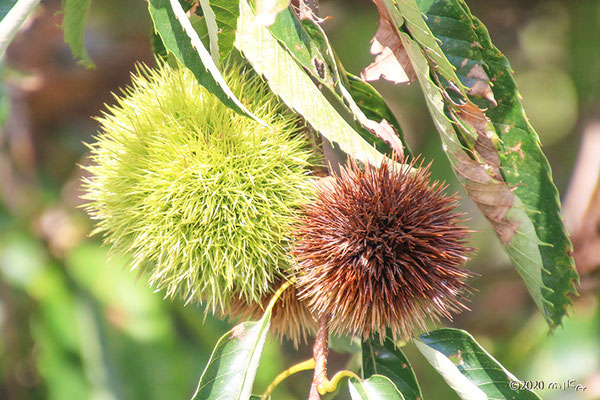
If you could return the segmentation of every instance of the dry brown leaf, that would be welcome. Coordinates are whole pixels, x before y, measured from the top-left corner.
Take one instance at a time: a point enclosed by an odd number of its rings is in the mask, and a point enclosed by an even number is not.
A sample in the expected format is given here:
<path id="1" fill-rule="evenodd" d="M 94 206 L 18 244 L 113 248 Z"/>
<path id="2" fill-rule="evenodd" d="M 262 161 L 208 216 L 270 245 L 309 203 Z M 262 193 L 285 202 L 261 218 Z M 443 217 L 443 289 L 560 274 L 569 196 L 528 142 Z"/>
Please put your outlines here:
<path id="1" fill-rule="evenodd" d="M 457 153 L 455 168 L 457 173 L 468 181 L 464 186 L 470 198 L 474 200 L 495 230 L 503 244 L 509 244 L 520 226 L 519 222 L 509 219 L 507 215 L 508 211 L 514 206 L 514 195 L 511 188 L 502 180 L 498 180 L 492 176 L 500 172 L 484 162 L 479 162 L 470 158 L 464 153 Z"/>
<path id="2" fill-rule="evenodd" d="M 298 18 L 301 20 L 308 19 L 318 24 L 322 23 L 330 17 L 321 18 L 317 16 L 319 7 L 319 2 L 316 0 L 295 0 L 291 3 L 296 7 Z"/>
<path id="3" fill-rule="evenodd" d="M 379 27 L 373 39 L 370 51 L 375 56 L 375 61 L 365 68 L 360 75 L 362 79 L 368 81 L 374 81 L 383 78 L 394 83 L 403 83 L 415 81 L 416 77 L 414 71 L 395 28 L 382 16 L 379 22 Z"/>
<path id="4" fill-rule="evenodd" d="M 512 189 L 504 180 L 501 174 L 501 163 L 498 153 L 487 130 L 490 121 L 479 107 L 468 100 L 463 105 L 452 102 L 450 98 L 446 96 L 446 101 L 453 105 L 449 108 L 453 117 L 460 127 L 468 126 L 476 131 L 477 139 L 472 150 L 477 159 L 473 159 L 463 152 L 457 153 L 456 158 L 457 162 L 455 166 L 457 173 L 468 181 L 464 186 L 469 195 L 477 204 L 497 233 L 503 245 L 509 244 L 519 228 L 520 223 L 509 218 L 507 214 L 514 205 L 515 197 Z"/>
<path id="5" fill-rule="evenodd" d="M 474 149 L 477 154 L 481 157 L 481 159 L 485 164 L 487 166 L 488 172 L 494 179 L 498 181 L 503 182 L 502 176 L 500 172 L 500 160 L 498 153 L 493 144 L 490 138 L 484 133 L 478 131 L 478 138 L 475 144 Z"/>
<path id="6" fill-rule="evenodd" d="M 473 103 L 469 101 L 464 104 L 460 104 L 452 103 L 456 106 L 452 113 L 463 122 L 474 128 L 477 133 L 477 139 L 473 150 L 480 158 L 483 163 L 488 174 L 498 181 L 504 182 L 500 172 L 500 160 L 498 155 L 498 151 L 494 146 L 487 132 L 489 120 L 485 115 L 483 110 Z"/>
<path id="7" fill-rule="evenodd" d="M 476 134 L 476 140 L 472 150 L 474 157 L 461 150 L 453 152 L 456 172 L 465 180 L 465 187 L 470 197 L 476 202 L 495 230 L 503 244 L 510 244 L 521 224 L 507 215 L 509 210 L 513 208 L 516 200 L 512 189 L 502 178 L 498 152 L 487 130 L 490 122 L 483 110 L 473 103 L 465 96 L 464 103 L 457 103 L 442 89 L 442 94 L 457 128 L 466 130 L 468 135 Z M 415 80 L 416 75 L 397 31 L 391 23 L 391 19 L 386 7 L 381 0 L 373 0 L 380 14 L 379 28 L 375 36 L 371 50 L 376 56 L 375 62 L 368 66 L 361 75 L 365 80 L 373 80 L 383 77 L 396 83 Z M 476 64 L 466 76 L 475 82 L 467 92 L 471 95 L 485 98 L 495 106 L 496 102 L 491 87 L 491 83 L 481 64 Z M 449 80 L 447 89 L 461 93 L 465 93 Z M 401 76 L 398 70 L 403 71 Z"/>
<path id="8" fill-rule="evenodd" d="M 368 119 L 365 121 L 363 121 L 364 126 L 368 129 L 374 134 L 389 144 L 393 151 L 395 151 L 399 156 L 403 156 L 403 145 L 391 124 L 387 120 L 383 119 L 379 122 Z"/>
<path id="9" fill-rule="evenodd" d="M 468 93 L 474 96 L 482 97 L 488 100 L 495 106 L 497 106 L 493 92 L 491 88 L 490 80 L 488 76 L 484 70 L 481 64 L 475 64 L 466 76 L 475 80 L 475 83 L 469 88 Z"/>
<path id="10" fill-rule="evenodd" d="M 446 103 L 450 103 L 455 107 L 451 107 L 453 112 L 457 117 L 459 119 L 475 129 L 478 132 L 485 132 L 488 122 L 488 120 L 483 111 L 473 103 L 469 101 L 463 104 L 458 104 L 454 102 L 446 95 Z"/>

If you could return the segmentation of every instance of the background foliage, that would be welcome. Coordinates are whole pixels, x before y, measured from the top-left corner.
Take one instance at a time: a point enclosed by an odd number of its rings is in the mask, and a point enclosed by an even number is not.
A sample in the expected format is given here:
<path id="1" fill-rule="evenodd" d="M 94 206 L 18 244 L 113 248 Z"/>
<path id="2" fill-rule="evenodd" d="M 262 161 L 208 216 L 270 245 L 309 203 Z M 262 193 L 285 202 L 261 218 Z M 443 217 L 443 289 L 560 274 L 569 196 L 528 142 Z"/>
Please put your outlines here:
<path id="1" fill-rule="evenodd" d="M 2 70 L 1 113 L 4 128 L 0 137 L 0 347 L 0 399 L 138 399 L 191 398 L 200 375 L 219 337 L 233 325 L 206 317 L 197 306 L 165 301 L 125 269 L 126 260 L 106 258 L 106 251 L 95 238 L 86 238 L 91 225 L 79 208 L 79 183 L 82 172 L 75 164 L 87 162 L 82 141 L 89 142 L 97 127 L 90 116 L 99 114 L 105 102 L 112 102 L 109 92 L 127 83 L 135 61 L 153 62 L 150 45 L 151 24 L 144 2 L 92 1 L 86 33 L 86 51 L 97 67 L 89 71 L 79 65 L 63 42 L 59 0 L 43 1 L 7 52 Z M 547 326 L 486 221 L 472 201 L 462 202 L 476 230 L 472 245 L 480 250 L 468 266 L 482 275 L 472 283 L 479 290 L 471 304 L 472 311 L 459 316 L 452 325 L 469 331 L 502 364 L 521 379 L 560 382 L 573 379 L 589 388 L 584 392 L 550 390 L 540 393 L 544 399 L 592 399 L 600 397 L 600 309 L 597 302 L 600 247 L 594 247 L 597 229 L 588 230 L 589 221 L 598 215 L 600 196 L 588 207 L 580 202 L 591 197 L 599 166 L 578 150 L 593 147 L 600 120 L 600 3 L 580 0 L 565 4 L 553 1 L 507 2 L 500 4 L 470 0 L 470 8 L 487 26 L 495 43 L 511 61 L 530 120 L 539 133 L 564 202 L 567 224 L 574 237 L 576 258 L 581 276 L 581 297 L 576 299 L 573 315 L 551 336 L 546 336 Z M 377 29 L 378 14 L 370 1 L 322 1 L 321 15 L 336 16 L 322 24 L 347 71 L 356 75 L 370 62 L 369 41 Z M 452 174 L 417 83 L 403 87 L 377 81 L 376 86 L 394 109 L 413 152 L 434 160 L 433 177 L 447 181 L 466 198 Z M 290 343 L 267 342 L 254 386 L 260 393 L 279 371 L 310 356 L 310 346 L 301 346 L 297 353 Z M 453 398 L 446 386 L 412 343 L 404 349 L 419 379 L 424 399 Z M 276 390 L 274 398 L 305 398 L 311 376 L 307 371 Z M 330 358 L 331 370 L 358 366 L 347 345 L 340 341 Z M 347 398 L 347 391 L 342 390 L 336 398 Z"/>

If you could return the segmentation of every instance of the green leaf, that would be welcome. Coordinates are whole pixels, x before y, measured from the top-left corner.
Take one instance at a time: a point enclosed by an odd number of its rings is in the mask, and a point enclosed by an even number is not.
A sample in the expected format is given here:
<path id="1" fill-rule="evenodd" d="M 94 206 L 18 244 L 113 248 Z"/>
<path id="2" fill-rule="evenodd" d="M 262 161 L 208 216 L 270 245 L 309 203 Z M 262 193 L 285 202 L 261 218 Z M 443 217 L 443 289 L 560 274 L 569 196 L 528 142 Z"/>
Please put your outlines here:
<path id="1" fill-rule="evenodd" d="M 8 4 L 3 4 L 0 8 L 0 12 L 2 12 L 0 23 L 0 57 L 2 57 L 6 49 L 26 19 L 37 5 L 40 0 L 20 0 L 16 2 L 13 1 Z"/>
<path id="2" fill-rule="evenodd" d="M 410 363 L 400 348 L 396 346 L 392 340 L 386 339 L 383 345 L 377 340 L 372 340 L 362 342 L 362 359 L 363 377 L 370 377 L 377 374 L 382 375 L 390 379 L 407 400 L 421 400 L 423 397 Z"/>
<path id="3" fill-rule="evenodd" d="M 274 38 L 278 40 L 283 47 L 291 54 L 293 58 L 309 72 L 311 76 L 323 84 L 328 86 L 333 89 L 334 84 L 339 80 L 333 76 L 335 66 L 331 59 L 327 58 L 324 53 L 327 49 L 327 44 L 323 34 L 319 34 L 320 43 L 317 43 L 317 39 L 309 34 L 306 30 L 307 25 L 300 21 L 295 14 L 289 7 L 279 13 L 276 19 L 269 29 Z"/>
<path id="4" fill-rule="evenodd" d="M 494 143 L 502 179 L 511 190 L 523 210 L 515 221 L 519 221 L 522 235 L 517 234 L 503 242 L 515 266 L 523 277 L 531 293 L 552 328 L 559 325 L 576 291 L 574 283 L 579 281 L 571 254 L 572 246 L 562 220 L 558 192 L 553 182 L 549 164 L 541 148 L 538 136 L 526 118 L 509 62 L 503 54 L 494 46 L 484 25 L 472 15 L 464 2 L 460 0 L 430 0 L 419 2 L 427 17 L 427 24 L 436 37 L 441 40 L 441 49 L 455 67 L 459 78 L 467 86 L 474 101 L 481 97 L 488 99 L 478 102 L 490 122 L 489 127 L 497 138 Z"/>
<path id="5" fill-rule="evenodd" d="M 377 102 L 379 107 L 388 111 L 387 118 L 371 113 L 374 118 L 367 117 L 360 104 L 354 99 L 351 85 L 325 34 L 319 25 L 309 19 L 299 21 L 294 12 L 289 8 L 279 13 L 274 23 L 269 28 L 272 34 L 297 62 L 317 81 L 321 84 L 328 99 L 340 114 L 368 143 L 373 145 L 377 150 L 391 155 L 394 150 L 399 153 L 403 152 L 404 145 L 400 125 L 376 90 L 369 85 L 357 79 L 362 85 L 356 82 L 355 87 L 362 87 L 356 93 L 360 95 L 368 91 L 368 95 L 361 98 L 364 102 L 368 97 L 369 102 Z"/>
<path id="6" fill-rule="evenodd" d="M 254 322 L 245 322 L 236 326 L 219 340 L 201 377 L 196 392 L 191 400 L 208 400 L 217 399 L 246 400 L 250 398 L 252 387 L 270 325 L 271 309 L 269 308 L 265 313 L 260 321 Z"/>
<path id="7" fill-rule="evenodd" d="M 490 108 L 486 113 L 498 132 L 503 148 L 500 157 L 504 179 L 514 188 L 514 193 L 521 200 L 533 222 L 536 235 L 543 244 L 536 249 L 540 254 L 543 264 L 542 280 L 549 291 L 544 291 L 545 305 L 545 317 L 553 327 L 561 324 L 562 319 L 571 303 L 571 296 L 576 295 L 575 282 L 579 282 L 572 254 L 573 248 L 563 221 L 558 191 L 553 182 L 550 166 L 543 152 L 537 135 L 525 116 L 520 98 L 508 61 L 491 42 L 487 30 L 479 20 L 475 19 L 474 23 L 479 40 L 485 50 L 484 59 L 488 74 L 494 82 L 492 89 L 499 106 Z M 524 153 L 522 158 L 519 149 Z"/>
<path id="8" fill-rule="evenodd" d="M 163 61 L 166 61 L 168 57 L 168 53 L 161 38 L 160 37 L 156 32 L 152 32 L 151 41 L 151 46 L 153 54 Z"/>
<path id="9" fill-rule="evenodd" d="M 539 145 L 539 140 L 524 116 L 508 63 L 504 57 L 491 43 L 483 25 L 470 14 L 465 4 L 459 0 L 424 0 L 419 3 L 428 14 L 426 20 L 411 0 L 396 3 L 390 0 L 376 0 L 384 21 L 393 21 L 395 30 L 424 93 L 431 114 L 453 168 L 468 194 L 477 204 L 495 230 L 516 268 L 522 276 L 532 297 L 552 328 L 559 325 L 575 292 L 574 283 L 577 279 L 570 253 L 572 249 L 561 219 L 557 192 L 552 181 L 549 167 Z M 432 29 L 439 38 L 441 46 L 433 39 Z"/>
<path id="10" fill-rule="evenodd" d="M 153 21 L 155 30 L 160 36 L 165 46 L 182 64 L 193 72 L 199 83 L 216 96 L 226 105 L 239 113 L 250 117 L 258 121 L 263 122 L 249 112 L 230 90 L 214 62 L 195 31 L 180 4 L 177 0 L 148 0 L 149 11 Z"/>
<path id="11" fill-rule="evenodd" d="M 2 0 L 0 3 L 0 20 L 2 20 L 17 1 L 18 0 Z"/>
<path id="12" fill-rule="evenodd" d="M 477 85 L 488 93 L 488 98 L 494 106 L 495 103 L 490 86 L 490 80 L 483 70 L 485 63 L 482 56 L 482 48 L 475 34 L 472 24 L 472 17 L 459 1 L 452 0 L 446 1 L 430 0 L 426 2 L 422 0 L 417 0 L 418 5 L 425 14 L 426 18 L 424 21 L 431 32 L 439 41 L 441 50 L 455 69 L 457 78 L 470 90 L 477 89 Z M 489 103 L 480 103 L 486 109 Z M 487 97 L 475 95 L 471 97 Z"/>
<path id="13" fill-rule="evenodd" d="M 401 125 L 391 110 L 382 97 L 373 86 L 359 78 L 347 72 L 346 74 L 349 84 L 349 88 L 351 96 L 367 118 L 374 121 L 378 121 L 385 120 L 391 124 L 404 146 L 404 154 L 410 156 L 412 155 L 405 141 Z M 372 135 L 373 140 L 369 143 L 374 143 L 375 147 L 386 154 L 391 154 L 391 149 L 389 144 L 379 137 Z"/>
<path id="14" fill-rule="evenodd" d="M 287 9 L 290 3 L 290 0 L 256 0 L 256 19 L 257 23 L 267 26 L 272 25 L 275 21 L 277 14 Z"/>
<path id="15" fill-rule="evenodd" d="M 514 196 L 511 190 L 505 182 L 489 175 L 485 165 L 479 161 L 472 158 L 472 153 L 463 146 L 456 132 L 455 123 L 448 118 L 445 111 L 443 92 L 430 78 L 429 66 L 418 45 L 404 33 L 401 37 L 405 49 L 410 58 L 425 97 L 427 105 L 437 130 L 440 134 L 445 151 L 460 181 L 469 195 L 478 205 L 500 235 L 508 235 L 506 248 L 516 267 L 522 275 L 527 286 L 534 300 L 540 309 L 544 310 L 544 290 L 547 291 L 542 280 L 542 272 L 540 268 L 542 264 L 541 255 L 536 251 L 539 243 L 536 239 L 533 223 L 529 218 L 519 198 Z"/>
<path id="16" fill-rule="evenodd" d="M 218 35 L 218 40 L 219 52 L 221 60 L 228 56 L 234 47 L 237 23 L 239 15 L 239 0 L 207 0 L 215 15 L 217 25 L 219 30 Z"/>
<path id="17" fill-rule="evenodd" d="M 65 37 L 65 41 L 69 46 L 74 55 L 81 60 L 82 63 L 88 67 L 94 67 L 94 64 L 89 57 L 85 48 L 84 39 L 85 25 L 91 4 L 91 0 L 63 0 L 63 7 L 64 17 L 62 25 Z"/>
<path id="18" fill-rule="evenodd" d="M 404 400 L 403 396 L 391 380 L 384 376 L 378 375 L 374 375 L 365 380 L 359 380 L 355 378 L 351 378 L 348 383 L 352 400 Z"/>
<path id="19" fill-rule="evenodd" d="M 220 58 L 219 54 L 218 35 L 218 28 L 215 14 L 211 7 L 210 8 L 209 0 L 198 0 L 205 20 L 209 38 L 211 56 L 215 64 L 219 65 Z"/>
<path id="20" fill-rule="evenodd" d="M 254 13 L 246 0 L 240 0 L 240 15 L 235 45 L 258 73 L 265 78 L 272 91 L 278 95 L 289 107 L 299 113 L 317 131 L 329 140 L 339 145 L 340 149 L 361 161 L 378 165 L 383 156 L 359 135 L 342 117 L 326 99 L 304 70 L 298 65 L 294 59 L 278 42 L 272 35 L 268 28 L 256 24 L 254 20 Z"/>
<path id="21" fill-rule="evenodd" d="M 518 380 L 478 344 L 471 335 L 464 331 L 448 328 L 444 328 L 421 335 L 419 340 L 414 340 L 417 348 L 463 400 L 507 399 L 518 400 L 536 400 L 540 399 L 535 393 L 520 386 Z"/>
<path id="22" fill-rule="evenodd" d="M 423 14 L 419 9 L 415 0 L 404 0 L 400 1 L 388 0 L 374 0 L 381 14 L 386 16 L 387 20 L 395 25 L 396 32 L 399 34 L 402 32 L 401 27 L 406 29 L 414 41 L 416 41 L 423 50 L 423 54 L 436 66 L 436 72 L 455 85 L 455 87 L 459 92 L 464 93 L 464 88 L 456 76 L 455 69 L 450 63 L 442 51 L 438 43 L 438 39 L 434 36 L 427 26 L 423 18 Z"/>

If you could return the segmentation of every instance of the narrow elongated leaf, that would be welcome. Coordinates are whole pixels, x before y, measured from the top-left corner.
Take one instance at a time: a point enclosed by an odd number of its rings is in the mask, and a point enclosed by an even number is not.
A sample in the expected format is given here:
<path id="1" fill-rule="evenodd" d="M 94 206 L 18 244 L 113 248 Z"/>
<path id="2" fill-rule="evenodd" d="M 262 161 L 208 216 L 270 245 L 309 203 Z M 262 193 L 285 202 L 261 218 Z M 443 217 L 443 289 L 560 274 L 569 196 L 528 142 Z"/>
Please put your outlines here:
<path id="1" fill-rule="evenodd" d="M 0 11 L 4 13 L 0 21 L 0 57 L 2 57 L 6 49 L 26 19 L 37 5 L 40 0 L 20 0 L 9 4 L 4 4 Z"/>
<path id="2" fill-rule="evenodd" d="M 464 88 L 456 77 L 454 69 L 442 51 L 438 43 L 438 40 L 431 32 L 423 19 L 423 14 L 419 9 L 415 0 L 404 0 L 400 1 L 388 0 L 374 0 L 382 17 L 392 24 L 398 34 L 400 33 L 400 27 L 404 26 L 410 34 L 411 38 L 417 42 L 424 50 L 424 54 L 436 67 L 436 72 L 455 85 L 455 89 L 464 94 Z"/>
<path id="3" fill-rule="evenodd" d="M 239 0 L 207 0 L 215 15 L 216 21 L 218 28 L 218 42 L 220 58 L 223 59 L 229 55 L 234 46 L 236 32 L 237 22 L 239 15 Z"/>
<path id="4" fill-rule="evenodd" d="M 404 154 L 410 156 L 411 152 L 407 145 L 399 122 L 389 107 L 381 96 L 372 85 L 349 73 L 346 74 L 349 84 L 349 88 L 351 96 L 367 118 L 373 121 L 380 121 L 385 120 L 392 126 L 396 134 L 404 146 Z M 377 149 L 390 155 L 392 149 L 388 143 L 379 137 L 373 135 L 372 141 Z"/>
<path id="5" fill-rule="evenodd" d="M 359 380 L 355 378 L 351 378 L 348 383 L 349 388 L 352 400 L 404 400 L 403 396 L 391 380 L 384 376 L 378 375 L 374 375 L 369 378 L 364 380 Z"/>
<path id="6" fill-rule="evenodd" d="M 541 290 L 538 294 L 536 302 L 552 327 L 559 325 L 576 291 L 574 285 L 578 278 L 571 253 L 572 247 L 562 220 L 558 192 L 553 182 L 549 164 L 541 149 L 538 136 L 525 116 L 509 62 L 503 54 L 494 46 L 484 25 L 471 14 L 463 0 L 436 0 L 418 2 L 427 16 L 427 24 L 436 37 L 441 40 L 441 48 L 456 69 L 458 77 L 469 89 L 471 97 L 476 101 L 479 96 L 489 100 L 481 102 L 485 117 L 491 122 L 490 127 L 498 138 L 494 143 L 502 178 L 522 205 L 533 228 L 533 235 L 527 240 L 523 237 L 504 242 L 505 246 L 515 265 L 524 277 L 532 294 L 539 292 L 536 287 L 541 279 Z"/>
<path id="7" fill-rule="evenodd" d="M 492 123 L 501 141 L 502 150 L 499 155 L 504 178 L 513 189 L 515 194 L 522 202 L 535 228 L 536 235 L 542 243 L 537 249 L 542 261 L 542 278 L 544 285 L 551 290 L 544 291 L 546 318 L 552 326 L 559 325 L 566 312 L 567 307 L 571 305 L 571 296 L 576 294 L 575 283 L 578 279 L 572 255 L 572 246 L 562 219 L 558 192 L 553 182 L 550 167 L 546 158 L 542 151 L 537 134 L 526 118 L 510 65 L 507 59 L 492 43 L 487 30 L 481 22 L 470 14 L 466 5 L 461 1 L 457 6 L 462 5 L 463 16 L 469 16 L 478 42 L 481 46 L 483 69 L 493 82 L 492 91 L 498 106 L 488 108 L 485 114 Z"/>
<path id="8" fill-rule="evenodd" d="M 510 240 L 505 241 L 507 250 L 511 256 L 516 267 L 521 274 L 533 298 L 540 309 L 544 311 L 544 291 L 548 290 L 543 284 L 541 267 L 542 263 L 541 256 L 536 250 L 540 246 L 535 234 L 535 229 L 518 197 L 515 197 L 506 183 L 489 174 L 484 164 L 477 160 L 472 159 L 461 143 L 456 133 L 454 124 L 446 115 L 444 111 L 444 101 L 441 89 L 430 79 L 429 66 L 418 45 L 403 33 L 402 38 L 406 50 L 410 58 L 425 96 L 426 102 L 435 125 L 441 136 L 445 151 L 458 177 L 470 196 L 477 202 L 480 207 L 488 207 L 482 210 L 491 221 L 496 230 L 505 229 Z"/>
<path id="9" fill-rule="evenodd" d="M 95 65 L 89 57 L 85 48 L 84 37 L 85 25 L 89 11 L 91 0 L 63 0 L 63 7 L 64 17 L 62 25 L 64 32 L 66 42 L 75 56 L 79 58 L 87 67 L 92 67 Z"/>
<path id="10" fill-rule="evenodd" d="M 397 121 L 377 91 L 369 85 L 363 82 L 370 89 L 368 99 L 365 95 L 362 99 L 372 103 L 377 102 L 388 110 L 388 120 L 376 114 L 374 119 L 367 117 L 362 108 L 353 97 L 352 88 L 341 66 L 334 53 L 324 32 L 315 22 L 309 19 L 299 21 L 294 12 L 289 8 L 280 12 L 275 21 L 269 28 L 272 34 L 296 61 L 330 94 L 328 98 L 346 121 L 370 144 L 374 145 L 378 151 L 390 154 L 394 151 L 402 155 L 404 146 L 400 127 Z M 358 94 L 366 94 L 363 90 Z"/>
<path id="11" fill-rule="evenodd" d="M 517 378 L 508 371 L 476 342 L 472 336 L 463 330 L 444 328 L 421 335 L 419 340 L 415 341 L 416 346 L 429 362 L 441 375 L 463 400 L 509 399 L 516 400 L 539 400 L 540 398 L 532 391 L 522 388 Z"/>
<path id="12" fill-rule="evenodd" d="M 390 379 L 407 400 L 422 400 L 422 394 L 411 366 L 408 360 L 400 348 L 394 345 L 393 341 L 386 339 L 383 345 L 376 340 L 362 342 L 362 359 L 363 377 L 367 378 L 377 374 L 382 375 Z"/>
<path id="13" fill-rule="evenodd" d="M 2 0 L 0 3 L 0 20 L 2 20 L 17 1 L 18 0 Z"/>
<path id="14" fill-rule="evenodd" d="M 339 145 L 340 149 L 361 161 L 378 165 L 382 157 L 380 153 L 362 138 L 341 116 L 326 99 L 303 69 L 272 35 L 269 29 L 255 22 L 254 13 L 246 0 L 240 0 L 240 15 L 235 45 L 258 73 L 264 76 L 271 89 L 291 108 L 299 113 L 317 131 L 330 141 Z"/>
<path id="15" fill-rule="evenodd" d="M 301 65 L 306 69 L 313 78 L 322 84 L 328 86 L 332 92 L 341 96 L 341 92 L 335 87 L 340 81 L 339 72 L 334 57 L 333 52 L 326 36 L 320 26 L 310 19 L 299 20 L 296 14 L 291 8 L 287 8 L 279 13 L 276 19 L 269 29 L 273 35 L 280 43 L 296 60 Z"/>
<path id="16" fill-rule="evenodd" d="M 218 41 L 218 28 L 215 14 L 211 7 L 210 8 L 209 0 L 198 0 L 205 20 L 209 38 L 210 51 L 213 61 L 216 65 L 219 65 L 220 57 Z"/>
<path id="17" fill-rule="evenodd" d="M 435 0 L 426 2 L 421 0 L 417 0 L 418 5 L 428 18 L 423 21 L 439 41 L 441 50 L 456 70 L 456 75 L 469 90 L 472 98 L 483 97 L 490 101 L 492 106 L 496 105 L 491 87 L 491 81 L 485 70 L 485 64 L 482 53 L 482 44 L 478 42 L 472 24 L 472 17 L 458 0 Z M 486 108 L 491 104 L 484 103 L 482 108 Z"/>
<path id="18" fill-rule="evenodd" d="M 222 337 L 217 344 L 204 371 L 192 400 L 211 400 L 215 399 L 248 400 L 251 395 L 252 387 L 270 325 L 271 311 L 270 308 L 259 322 L 245 322 L 238 325 Z"/>
<path id="19" fill-rule="evenodd" d="M 167 50 L 173 54 L 182 64 L 193 72 L 199 83 L 216 96 L 226 105 L 238 112 L 259 121 L 236 97 L 231 91 L 224 80 L 213 60 L 193 28 L 183 9 L 177 0 L 148 0 L 149 11 L 153 21 L 155 30 L 160 36 Z"/>
<path id="20" fill-rule="evenodd" d="M 541 150 L 537 136 L 525 118 L 507 59 L 492 45 L 484 26 L 471 15 L 462 0 L 423 0 L 419 3 L 428 14 L 425 20 L 419 10 L 415 10 L 412 0 L 395 3 L 388 0 L 376 0 L 383 20 L 394 22 L 397 35 L 424 92 L 430 112 L 444 144 L 444 148 L 459 179 L 469 195 L 477 204 L 495 230 L 516 268 L 522 276 L 530 293 L 552 328 L 559 325 L 575 291 L 574 286 L 577 276 L 570 253 L 572 248 L 561 219 L 557 191 L 552 181 L 549 166 Z M 431 40 L 432 30 L 440 38 L 440 44 Z"/>

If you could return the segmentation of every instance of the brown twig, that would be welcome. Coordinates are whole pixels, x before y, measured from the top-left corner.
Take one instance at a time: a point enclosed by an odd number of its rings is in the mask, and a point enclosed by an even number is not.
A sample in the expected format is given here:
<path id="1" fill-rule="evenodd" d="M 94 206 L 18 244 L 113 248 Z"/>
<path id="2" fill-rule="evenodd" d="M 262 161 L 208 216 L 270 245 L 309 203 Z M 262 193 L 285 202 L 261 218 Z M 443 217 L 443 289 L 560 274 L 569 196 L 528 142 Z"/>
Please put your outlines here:
<path id="1" fill-rule="evenodd" d="M 328 336 L 329 332 L 328 325 L 328 317 L 321 315 L 318 321 L 318 329 L 316 339 L 313 348 L 313 356 L 315 363 L 314 375 L 309 395 L 308 400 L 320 400 L 321 396 L 319 392 L 319 386 L 327 382 L 328 382 L 327 373 L 328 341 Z"/>
<path id="2" fill-rule="evenodd" d="M 567 227 L 572 236 L 576 266 L 578 271 L 582 277 L 582 290 L 592 282 L 585 278 L 600 270 L 600 259 L 597 254 L 600 243 L 600 161 L 597 156 L 600 149 L 600 120 L 595 119 L 589 122 L 584 130 L 575 168 L 570 182 L 563 209 Z M 592 288 L 596 285 L 592 284 Z"/>

